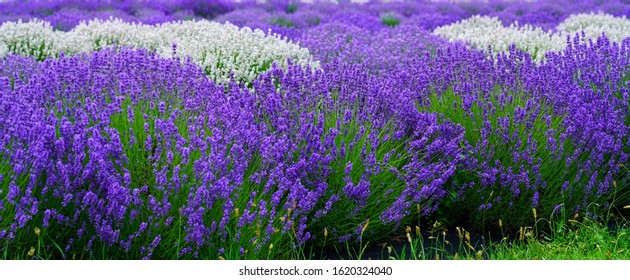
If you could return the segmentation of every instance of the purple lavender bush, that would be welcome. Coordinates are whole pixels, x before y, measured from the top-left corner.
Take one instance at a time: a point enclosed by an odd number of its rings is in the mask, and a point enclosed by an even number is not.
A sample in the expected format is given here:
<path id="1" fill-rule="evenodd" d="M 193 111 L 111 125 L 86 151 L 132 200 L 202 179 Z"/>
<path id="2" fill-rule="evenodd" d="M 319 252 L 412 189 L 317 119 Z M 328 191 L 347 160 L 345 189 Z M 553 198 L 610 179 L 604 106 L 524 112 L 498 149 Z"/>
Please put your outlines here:
<path id="1" fill-rule="evenodd" d="M 585 211 L 590 203 L 605 203 L 613 192 L 613 182 L 621 173 L 620 165 L 628 161 L 627 139 L 628 128 L 627 115 L 628 47 L 629 39 L 620 44 L 612 44 L 604 37 L 589 45 L 578 36 L 564 52 L 552 55 L 549 60 L 539 66 L 535 65 L 529 55 L 514 48 L 494 59 L 488 59 L 485 54 L 460 47 L 451 47 L 438 50 L 435 56 L 422 56 L 409 68 L 394 75 L 397 90 L 407 92 L 416 100 L 419 110 L 437 113 L 447 120 L 462 125 L 465 129 L 465 158 L 454 176 L 454 187 L 440 211 L 457 222 L 471 221 L 476 225 L 495 224 L 499 218 L 513 226 L 534 222 L 530 209 L 536 208 L 540 216 L 548 216 L 561 206 L 571 215 Z"/>
<path id="2" fill-rule="evenodd" d="M 49 239 L 46 244 L 57 244 L 58 249 L 49 245 L 36 253 L 39 257 L 53 256 L 67 258 L 77 254 L 93 254 L 95 248 L 109 247 L 124 252 L 138 252 L 148 258 L 164 236 L 158 229 L 159 225 L 169 226 L 178 210 L 171 207 L 171 201 L 177 201 L 180 186 L 175 183 L 167 186 L 158 181 L 168 171 L 157 164 L 173 158 L 172 152 L 167 150 L 175 144 L 171 142 L 176 135 L 172 127 L 177 111 L 165 117 L 164 102 L 155 102 L 162 97 L 175 101 L 175 93 L 191 97 L 194 91 L 197 96 L 214 92 L 222 94 L 222 89 L 209 83 L 197 67 L 187 63 L 183 68 L 179 61 L 159 59 L 144 52 L 124 51 L 118 54 L 108 50 L 89 55 L 45 61 L 33 68 L 33 62 L 19 57 L 7 57 L 3 65 L 23 64 L 26 70 L 21 70 L 14 66 L 3 72 L 2 99 L 2 182 L 4 196 L 2 202 L 2 241 L 4 250 L 20 252 L 21 248 L 15 246 L 17 238 L 32 237 L 33 228 L 41 228 L 42 236 Z M 120 126 L 128 121 L 134 124 L 134 128 Z M 152 112 L 158 113 L 159 117 L 148 117 Z M 153 132 L 157 140 L 150 140 Z"/>
<path id="3" fill-rule="evenodd" d="M 393 73 L 405 68 L 407 63 L 428 52 L 433 54 L 436 49 L 448 45 L 445 41 L 427 32 L 421 28 L 410 25 L 402 25 L 395 28 L 388 28 L 377 31 L 371 31 L 352 25 L 348 25 L 337 22 L 333 22 L 320 25 L 305 32 L 300 42 L 301 46 L 308 48 L 315 59 L 324 62 L 331 62 L 337 60 L 351 64 L 359 64 L 372 73 L 381 76 L 389 73 Z"/>

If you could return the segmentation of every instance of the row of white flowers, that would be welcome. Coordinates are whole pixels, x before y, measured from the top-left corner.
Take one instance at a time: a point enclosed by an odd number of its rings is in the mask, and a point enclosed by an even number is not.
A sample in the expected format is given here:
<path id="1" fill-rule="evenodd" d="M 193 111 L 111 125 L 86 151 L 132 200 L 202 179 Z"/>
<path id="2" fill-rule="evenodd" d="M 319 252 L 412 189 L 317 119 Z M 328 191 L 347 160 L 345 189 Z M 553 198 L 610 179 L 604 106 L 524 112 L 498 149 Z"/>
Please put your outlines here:
<path id="1" fill-rule="evenodd" d="M 571 16 L 557 26 L 556 29 L 561 32 L 572 34 L 583 31 L 588 38 L 596 38 L 605 33 L 610 40 L 614 42 L 620 42 L 624 39 L 630 37 L 630 20 L 625 17 L 615 17 L 611 15 L 603 13 L 591 13 L 589 14 L 580 14 Z"/>
<path id="2" fill-rule="evenodd" d="M 604 33 L 612 42 L 620 42 L 624 39 L 630 37 L 630 21 L 624 17 L 616 17 L 601 13 L 592 13 L 588 14 L 580 14 L 571 16 L 557 26 L 556 31 L 545 31 L 540 28 L 529 25 L 520 25 L 516 22 L 506 28 L 498 18 L 485 16 L 474 16 L 456 23 L 436 28 L 433 33 L 453 42 L 457 41 L 464 42 L 474 48 L 486 50 L 490 47 L 494 53 L 507 50 L 512 43 L 519 49 L 529 52 L 536 61 L 541 61 L 544 57 L 545 53 L 551 51 L 560 51 L 566 48 L 567 36 L 573 36 L 577 33 L 584 32 L 586 38 L 597 38 Z"/>
<path id="3" fill-rule="evenodd" d="M 313 61 L 309 51 L 274 34 L 248 28 L 239 28 L 229 23 L 223 24 L 204 20 L 200 21 L 172 22 L 154 26 L 124 22 L 118 19 L 104 20 L 95 20 L 82 23 L 69 32 L 55 31 L 48 22 L 37 20 L 26 22 L 7 22 L 0 26 L 0 57 L 8 53 L 34 56 L 39 58 L 56 57 L 62 52 L 69 55 L 97 50 L 114 45 L 149 49 L 165 57 L 173 57 L 173 43 L 177 48 L 176 55 L 183 58 L 190 57 L 193 62 L 201 66 L 212 80 L 222 84 L 230 80 L 230 72 L 240 81 L 253 81 L 257 74 L 269 68 L 273 61 L 283 67 L 287 65 L 287 58 L 291 59 L 294 63 L 318 67 L 317 61 Z"/>

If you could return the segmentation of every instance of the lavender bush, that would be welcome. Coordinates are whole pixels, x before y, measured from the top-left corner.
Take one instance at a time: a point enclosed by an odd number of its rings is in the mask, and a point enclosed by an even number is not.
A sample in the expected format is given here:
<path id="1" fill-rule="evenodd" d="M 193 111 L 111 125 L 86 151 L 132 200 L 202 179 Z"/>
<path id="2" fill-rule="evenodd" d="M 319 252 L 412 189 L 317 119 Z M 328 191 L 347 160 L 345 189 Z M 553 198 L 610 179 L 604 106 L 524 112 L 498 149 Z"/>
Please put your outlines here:
<path id="1" fill-rule="evenodd" d="M 446 45 L 445 41 L 415 26 L 406 25 L 391 29 L 382 29 L 378 31 L 372 31 L 341 23 L 334 22 L 320 25 L 306 31 L 301 40 L 300 44 L 310 50 L 315 59 L 322 62 L 329 62 L 337 60 L 352 64 L 359 64 L 373 73 L 379 75 L 395 72 L 399 69 L 406 67 L 407 63 L 427 52 L 434 52 L 438 48 Z"/>
<path id="2" fill-rule="evenodd" d="M 549 61 L 539 66 L 535 65 L 529 54 L 513 48 L 495 59 L 489 59 L 481 52 L 469 51 L 461 47 L 453 47 L 438 51 L 436 57 L 422 56 L 411 68 L 395 75 L 397 90 L 407 92 L 414 96 L 419 110 L 438 113 L 445 119 L 461 125 L 466 129 L 464 154 L 468 155 L 456 173 L 450 204 L 458 213 L 467 213 L 466 218 L 478 222 L 502 220 L 518 225 L 531 221 L 530 208 L 537 208 L 542 215 L 549 214 L 560 205 L 573 214 L 583 211 L 592 202 L 604 203 L 607 195 L 612 192 L 613 180 L 621 173 L 620 165 L 628 161 L 627 148 L 628 124 L 627 119 L 628 63 L 628 39 L 621 44 L 612 43 L 604 36 L 595 43 L 588 44 L 583 37 L 575 37 L 564 52 L 550 54 Z"/>

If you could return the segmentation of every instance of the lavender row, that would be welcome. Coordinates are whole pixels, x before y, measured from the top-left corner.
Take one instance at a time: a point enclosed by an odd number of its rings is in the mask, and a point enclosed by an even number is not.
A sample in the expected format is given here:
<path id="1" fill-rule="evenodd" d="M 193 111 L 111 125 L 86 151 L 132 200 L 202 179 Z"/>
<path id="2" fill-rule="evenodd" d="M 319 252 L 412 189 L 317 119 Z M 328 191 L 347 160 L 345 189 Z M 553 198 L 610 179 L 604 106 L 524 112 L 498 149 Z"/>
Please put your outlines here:
<path id="1" fill-rule="evenodd" d="M 155 51 L 164 57 L 178 56 L 187 59 L 202 67 L 208 76 L 217 83 L 226 83 L 232 77 L 239 81 L 251 83 L 259 73 L 268 70 L 273 62 L 285 67 L 287 58 L 294 60 L 297 64 L 317 66 L 317 62 L 312 61 L 308 50 L 278 37 L 274 34 L 266 34 L 260 30 L 252 30 L 248 27 L 240 28 L 228 23 L 222 24 L 205 20 L 180 22 L 171 22 L 157 25 L 131 24 L 118 19 L 102 21 L 97 19 L 79 25 L 67 32 L 54 30 L 48 22 L 36 20 L 25 22 L 8 22 L 0 25 L 0 56 L 7 54 L 35 56 L 39 61 L 51 57 L 57 57 L 61 54 L 72 55 L 98 50 L 109 46 L 143 48 Z M 174 45 L 178 51 L 174 51 Z"/>
<path id="2" fill-rule="evenodd" d="M 15 246 L 15 239 L 39 227 L 58 244 L 63 244 L 63 257 L 85 249 L 91 252 L 96 244 L 125 252 L 142 252 L 147 259 L 159 248 L 170 251 L 176 248 L 179 256 L 211 258 L 222 256 L 230 244 L 239 244 L 242 257 L 259 256 L 272 243 L 287 245 L 292 237 L 298 245 L 314 239 L 326 230 L 330 231 L 332 240 L 346 239 L 355 235 L 357 225 L 372 220 L 372 229 L 383 231 L 384 225 L 399 222 L 411 204 L 422 203 L 428 212 L 443 194 L 440 187 L 451 176 L 461 152 L 458 144 L 463 132 L 458 126 L 437 123 L 435 114 L 414 112 L 413 105 L 403 99 L 388 99 L 379 81 L 355 67 L 332 64 L 321 70 L 311 70 L 295 65 L 285 71 L 277 67 L 255 81 L 251 90 L 232 84 L 226 88 L 213 84 L 194 64 L 162 59 L 142 51 L 104 51 L 87 56 L 64 57 L 39 63 L 13 55 L 3 60 L 2 105 L 2 227 L 1 236 L 4 246 Z M 374 206 L 386 208 L 375 212 Z"/>
<path id="3" fill-rule="evenodd" d="M 432 31 L 436 28 L 475 16 L 496 17 L 507 25 L 517 22 L 522 25 L 529 24 L 547 31 L 553 30 L 558 24 L 574 14 L 600 12 L 619 17 L 630 16 L 630 7 L 622 1 L 613 0 L 599 1 L 573 1 L 567 0 L 545 1 L 504 1 L 492 0 L 488 1 L 455 2 L 451 1 L 395 1 L 384 3 L 377 1 L 361 4 L 347 2 L 331 3 L 327 1 L 316 1 L 312 4 L 295 1 L 270 1 L 266 4 L 242 6 L 227 13 L 217 16 L 214 20 L 221 22 L 228 21 L 239 26 L 248 26 L 265 30 L 271 29 L 276 33 L 297 40 L 309 29 L 326 23 L 341 23 L 372 31 L 376 31 L 400 25 L 408 25 Z"/>
<path id="4" fill-rule="evenodd" d="M 128 0 L 103 1 L 95 0 L 80 1 L 72 0 L 53 0 L 23 1 L 17 0 L 0 3 L 0 22 L 37 19 L 44 20 L 51 23 L 56 30 L 68 31 L 83 21 L 87 21 L 95 19 L 108 19 L 112 17 L 121 19 L 128 22 L 151 24 L 156 24 L 174 21 L 208 18 L 231 11 L 237 7 L 233 1 L 213 0 L 184 0 L 168 1 L 160 0 L 156 1 Z"/>
<path id="5" fill-rule="evenodd" d="M 566 38 L 578 33 L 589 39 L 596 39 L 604 34 L 613 42 L 619 43 L 630 36 L 630 20 L 625 17 L 615 17 L 611 15 L 602 13 L 572 15 L 557 26 L 555 32 L 547 31 L 528 25 L 519 26 L 517 23 L 505 28 L 499 19 L 495 18 L 475 16 L 457 23 L 436 28 L 433 33 L 449 40 L 464 42 L 474 48 L 496 52 L 506 51 L 513 43 L 517 48 L 528 52 L 538 61 L 544 60 L 546 51 L 562 51 L 567 45 Z"/>
<path id="6" fill-rule="evenodd" d="M 496 0 L 479 2 L 475 1 L 454 3 L 450 1 L 406 1 L 382 3 L 377 1 L 362 4 L 343 1 L 316 1 L 312 3 L 304 3 L 292 0 L 276 0 L 259 3 L 255 1 L 191 0 L 165 1 L 139 1 L 135 0 L 113 1 L 51 1 L 37 1 L 0 3 L 0 22 L 36 19 L 48 21 L 57 29 L 66 31 L 71 29 L 82 21 L 88 21 L 96 18 L 100 19 L 119 18 L 125 21 L 152 24 L 181 20 L 202 19 L 213 19 L 221 22 L 228 21 L 241 27 L 247 26 L 264 30 L 271 28 L 274 32 L 296 40 L 309 28 L 323 23 L 338 22 L 368 29 L 372 31 L 398 24 L 408 24 L 431 31 L 437 27 L 453 23 L 477 15 L 495 17 L 507 24 L 517 22 L 552 30 L 561 22 L 573 14 L 595 12 L 601 12 L 617 16 L 630 16 L 630 9 L 627 4 L 619 0 L 591 1 L 587 0 L 579 1 L 563 0 L 540 3 L 535 1 L 509 2 Z"/>

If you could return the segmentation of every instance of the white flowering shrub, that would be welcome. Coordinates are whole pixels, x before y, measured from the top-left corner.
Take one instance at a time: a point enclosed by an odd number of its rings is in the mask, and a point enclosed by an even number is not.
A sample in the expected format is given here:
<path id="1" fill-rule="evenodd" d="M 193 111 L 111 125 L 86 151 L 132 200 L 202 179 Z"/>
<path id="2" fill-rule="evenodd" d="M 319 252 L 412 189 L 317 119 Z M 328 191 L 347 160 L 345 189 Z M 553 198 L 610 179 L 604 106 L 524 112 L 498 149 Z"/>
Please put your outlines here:
<path id="1" fill-rule="evenodd" d="M 5 22 L 0 27 L 0 45 L 6 45 L 8 53 L 31 56 L 41 59 L 51 56 L 56 53 L 59 45 L 59 39 L 56 33 L 48 22 L 37 20 L 26 22 L 19 21 L 17 22 Z"/>
<path id="2" fill-rule="evenodd" d="M 583 14 L 573 15 L 558 25 L 556 32 L 548 31 L 528 25 L 519 26 L 516 22 L 506 28 L 497 17 L 476 16 L 448 25 L 436 28 L 433 33 L 451 41 L 457 41 L 464 42 L 474 48 L 485 50 L 490 46 L 495 53 L 507 50 L 512 43 L 519 49 L 529 52 L 535 61 L 541 61 L 546 53 L 550 51 L 561 51 L 565 49 L 567 37 L 584 32 L 586 39 L 600 37 L 604 32 L 611 41 L 620 42 L 625 38 L 630 37 L 630 20 L 601 13 L 597 14 L 590 14 Z"/>
<path id="3" fill-rule="evenodd" d="M 287 67 L 287 59 L 291 59 L 293 63 L 318 67 L 318 62 L 312 60 L 308 50 L 270 33 L 266 34 L 260 30 L 252 30 L 246 27 L 240 28 L 228 23 L 224 24 L 207 21 L 172 22 L 154 26 L 124 22 L 117 19 L 97 20 L 82 23 L 69 32 L 56 31 L 45 21 L 35 20 L 27 22 L 8 22 L 0 25 L 0 45 L 6 45 L 8 53 L 32 56 L 42 59 L 46 57 L 57 57 L 62 52 L 69 55 L 101 49 L 110 46 L 144 48 L 154 51 L 165 57 L 173 57 L 173 44 L 177 47 L 176 55 L 183 58 L 190 57 L 191 61 L 201 66 L 216 83 L 224 83 L 229 81 L 231 72 L 238 81 L 250 82 L 256 78 L 257 74 L 269 69 L 273 62 L 283 67 Z M 3 55 L 1 46 L 0 55 Z"/>
<path id="4" fill-rule="evenodd" d="M 0 44 L 0 57 L 5 57 L 8 52 L 9 51 L 7 46 L 5 45 L 7 44 L 1 43 Z"/>
<path id="5" fill-rule="evenodd" d="M 556 29 L 560 32 L 573 34 L 577 32 L 584 32 L 587 38 L 596 38 L 605 33 L 610 40 L 614 42 L 620 42 L 624 39 L 630 37 L 630 20 L 625 17 L 617 17 L 599 12 L 601 13 L 593 13 L 572 15 L 557 26 Z"/>
<path id="6" fill-rule="evenodd" d="M 70 54 L 101 49 L 115 44 L 119 46 L 128 46 L 155 50 L 161 45 L 169 43 L 173 38 L 160 38 L 157 26 L 146 25 L 124 22 L 118 19 L 102 20 L 96 19 L 88 22 L 82 22 L 69 32 L 58 32 L 64 40 L 59 40 L 65 44 L 60 48 Z"/>
<path id="7" fill-rule="evenodd" d="M 547 32 L 539 28 L 535 28 L 530 25 L 519 26 L 517 22 L 505 28 L 501 22 L 497 17 L 477 16 L 479 15 L 448 25 L 439 27 L 434 30 L 434 34 L 441 36 L 450 41 L 462 41 L 475 48 L 486 50 L 491 46 L 493 52 L 498 52 L 507 50 L 511 44 L 515 44 L 516 48 L 526 51 L 530 53 L 534 59 L 538 61 L 542 59 L 547 51 L 558 51 L 566 48 L 566 39 L 558 36 L 551 32 Z"/>
<path id="8" fill-rule="evenodd" d="M 308 50 L 279 37 L 278 34 L 266 33 L 258 29 L 252 30 L 248 27 L 239 28 L 229 23 L 223 24 L 207 21 L 194 22 L 172 23 L 163 24 L 159 30 L 160 38 L 172 38 L 167 41 L 177 44 L 177 55 L 184 57 L 190 56 L 192 60 L 201 65 L 216 82 L 226 82 L 229 78 L 230 72 L 234 72 L 235 77 L 249 81 L 254 80 L 258 73 L 270 68 L 274 61 L 283 68 L 287 66 L 287 57 L 295 63 L 303 65 L 309 64 L 314 67 L 318 66 L 317 62 L 314 62 Z M 162 55 L 167 56 L 172 54 L 172 43 L 160 45 L 156 50 Z"/>

